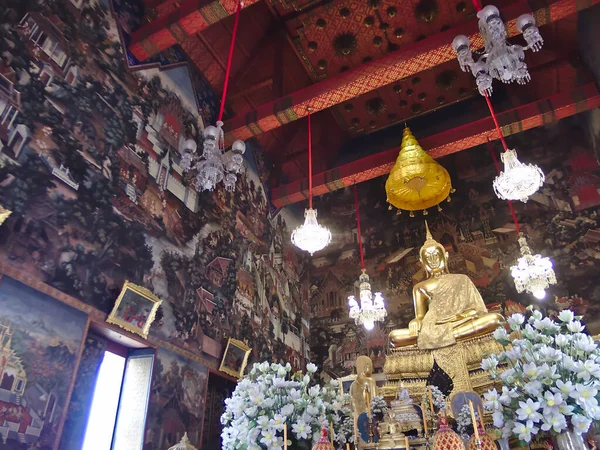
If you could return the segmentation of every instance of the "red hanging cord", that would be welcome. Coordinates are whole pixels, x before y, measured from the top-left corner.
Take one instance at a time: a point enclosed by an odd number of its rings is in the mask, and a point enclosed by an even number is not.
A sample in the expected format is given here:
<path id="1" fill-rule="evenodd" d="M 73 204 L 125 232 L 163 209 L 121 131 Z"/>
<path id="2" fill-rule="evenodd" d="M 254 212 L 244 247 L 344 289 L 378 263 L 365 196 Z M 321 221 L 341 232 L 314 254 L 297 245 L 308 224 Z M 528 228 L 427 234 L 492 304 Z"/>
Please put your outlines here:
<path id="1" fill-rule="evenodd" d="M 361 231 L 361 226 L 359 208 L 359 200 L 357 186 L 355 183 L 354 187 L 355 205 L 357 224 L 357 230 L 359 247 L 361 264 L 361 269 L 365 269 L 364 257 L 364 253 L 363 249 Z"/>
<path id="2" fill-rule="evenodd" d="M 488 137 L 487 141 L 488 147 L 493 159 L 498 175 L 501 172 L 499 164 L 494 150 L 491 142 Z M 511 200 L 507 200 L 508 204 L 513 220 L 515 224 L 517 233 L 521 232 L 517 217 Z"/>
<path id="3" fill-rule="evenodd" d="M 308 118 L 308 153 L 309 175 L 309 209 L 312 209 L 313 204 L 312 185 L 313 185 L 312 180 L 312 159 L 311 126 L 311 116 L 310 111 L 307 116 Z"/>
<path id="4" fill-rule="evenodd" d="M 231 69 L 233 53 L 237 34 L 240 13 L 242 5 L 241 0 L 240 0 L 237 7 L 236 12 L 229 52 L 226 70 L 225 77 L 224 85 L 222 95 L 220 108 L 218 117 L 218 121 L 222 121 L 224 112 L 225 104 L 229 81 Z"/>
<path id="5" fill-rule="evenodd" d="M 490 99 L 486 92 L 484 95 L 493 120 L 496 128 L 496 130 L 500 139 L 504 149 L 504 151 L 507 151 L 508 149 L 507 145 L 500 126 L 496 115 L 494 110 Z"/>

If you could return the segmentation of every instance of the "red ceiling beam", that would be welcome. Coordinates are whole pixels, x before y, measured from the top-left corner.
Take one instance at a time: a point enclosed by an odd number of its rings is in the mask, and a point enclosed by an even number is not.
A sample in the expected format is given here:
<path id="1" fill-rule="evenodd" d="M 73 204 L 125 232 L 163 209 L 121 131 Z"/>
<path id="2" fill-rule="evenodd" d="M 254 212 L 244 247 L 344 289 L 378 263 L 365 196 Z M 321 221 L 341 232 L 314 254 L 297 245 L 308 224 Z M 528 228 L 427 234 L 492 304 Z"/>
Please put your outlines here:
<path id="1" fill-rule="evenodd" d="M 226 122 L 224 128 L 227 132 L 226 141 L 230 143 L 237 139 L 244 140 L 306 116 L 308 106 L 315 113 L 394 82 L 455 59 L 456 55 L 451 47 L 452 39 L 458 34 L 464 34 L 470 37 L 474 49 L 484 45 L 478 32 L 477 20 L 473 20 L 458 27 L 435 35 L 386 55 L 377 60 L 360 66 L 327 79 L 275 101 L 261 106 L 243 115 L 237 116 Z M 524 13 L 533 11 L 538 25 L 542 26 L 557 21 L 600 2 L 600 0 L 557 0 L 549 4 L 542 1 L 533 0 L 521 2 L 503 9 L 502 14 L 507 23 L 509 36 L 518 35 L 515 24 L 517 17 Z"/>
<path id="2" fill-rule="evenodd" d="M 600 93 L 593 82 L 583 86 L 498 114 L 498 118 L 505 136 L 514 134 L 568 117 L 575 114 L 600 106 Z M 389 150 L 363 158 L 313 176 L 313 195 L 320 195 L 388 174 L 393 166 L 400 148 L 396 147 Z M 419 139 L 420 143 L 432 157 L 438 158 L 470 148 L 498 138 L 491 116 L 435 135 Z M 308 181 L 304 179 L 272 189 L 272 202 L 277 208 L 308 199 Z"/>
<path id="3" fill-rule="evenodd" d="M 234 14 L 239 3 L 235 0 L 216 0 L 207 2 L 200 0 L 186 0 L 178 10 L 143 26 L 132 34 L 129 50 L 139 61 L 143 61 L 176 44 L 212 25 Z M 241 7 L 246 8 L 259 0 L 245 0 Z"/>

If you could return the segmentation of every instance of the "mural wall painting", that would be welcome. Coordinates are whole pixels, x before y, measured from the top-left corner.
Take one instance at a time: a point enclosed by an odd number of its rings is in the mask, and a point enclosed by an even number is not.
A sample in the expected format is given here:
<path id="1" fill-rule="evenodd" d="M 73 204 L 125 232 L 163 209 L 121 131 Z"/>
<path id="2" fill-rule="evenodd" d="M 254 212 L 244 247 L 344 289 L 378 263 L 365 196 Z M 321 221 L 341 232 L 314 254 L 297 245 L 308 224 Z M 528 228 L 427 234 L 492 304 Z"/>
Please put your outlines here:
<path id="1" fill-rule="evenodd" d="M 307 354 L 308 322 L 301 320 L 301 312 L 309 309 L 299 283 L 302 264 L 290 246 L 286 210 L 272 215 L 254 161 L 264 168 L 261 158 L 253 153 L 254 141 L 247 142 L 247 171 L 240 178 L 234 195 L 219 188 L 213 192 L 196 193 L 193 180 L 183 175 L 178 163 L 184 139 L 200 136 L 203 124 L 213 119 L 215 99 L 205 80 L 172 51 L 143 67 L 122 52 L 124 41 L 135 26 L 140 6 L 134 2 L 97 3 L 86 0 L 48 0 L 44 2 L 12 2 L 2 19 L 14 26 L 0 29 L 2 50 L 11 55 L 0 64 L 0 203 L 14 212 L 0 230 L 0 259 L 108 314 L 125 279 L 151 290 L 162 301 L 149 335 L 212 361 L 216 368 L 228 336 L 244 341 L 253 349 L 249 363 L 258 358 L 290 359 L 300 365 Z M 260 327 L 270 328 L 270 336 L 265 336 Z"/>
<path id="2" fill-rule="evenodd" d="M 24 445 L 47 450 L 53 448 L 57 441 L 73 377 L 76 370 L 83 339 L 87 331 L 87 318 L 85 314 L 5 276 L 0 282 L 0 449 L 18 449 Z"/>
<path id="3" fill-rule="evenodd" d="M 155 362 L 150 403 L 148 411 L 147 428 L 145 439 L 144 450 L 161 450 L 172 446 L 179 442 L 186 431 L 194 447 L 201 442 L 202 427 L 204 420 L 204 413 L 208 372 L 207 368 L 198 362 L 185 358 L 178 354 L 164 349 L 159 349 Z"/>
<path id="4" fill-rule="evenodd" d="M 440 162 L 450 171 L 457 191 L 441 213 L 431 212 L 428 216 L 411 218 L 386 209 L 384 187 L 385 177 L 359 186 L 361 217 L 368 272 L 371 277 L 373 290 L 382 290 L 390 313 L 384 326 L 368 334 L 348 320 L 347 296 L 357 290 L 356 281 L 360 272 L 356 234 L 348 225 L 354 221 L 352 192 L 338 191 L 316 200 L 316 207 L 331 212 L 320 219 L 324 224 L 337 232 L 330 248 L 313 258 L 311 272 L 311 340 L 312 360 L 325 366 L 327 374 L 335 378 L 350 373 L 357 354 L 370 354 L 377 368 L 382 369 L 387 335 L 392 328 L 405 327 L 414 316 L 411 287 L 425 276 L 416 254 L 424 239 L 423 219 L 427 219 L 435 239 L 443 243 L 450 255 L 450 272 L 467 274 L 479 289 L 489 308 L 508 314 L 523 308 L 533 301 L 533 297 L 516 293 L 509 269 L 519 256 L 516 230 L 506 203 L 497 199 L 491 186 L 495 171 L 487 145 L 443 158 Z M 508 139 L 510 148 L 517 148 L 524 161 L 535 159 L 547 175 L 544 187 L 525 204 L 516 201 L 517 214 L 535 252 L 552 258 L 559 283 L 549 291 L 541 306 L 551 314 L 568 307 L 592 319 L 586 323 L 591 334 L 600 332 L 600 305 L 600 290 L 596 282 L 600 252 L 600 167 L 584 137 L 581 118 L 575 117 L 553 126 L 530 131 Z"/>

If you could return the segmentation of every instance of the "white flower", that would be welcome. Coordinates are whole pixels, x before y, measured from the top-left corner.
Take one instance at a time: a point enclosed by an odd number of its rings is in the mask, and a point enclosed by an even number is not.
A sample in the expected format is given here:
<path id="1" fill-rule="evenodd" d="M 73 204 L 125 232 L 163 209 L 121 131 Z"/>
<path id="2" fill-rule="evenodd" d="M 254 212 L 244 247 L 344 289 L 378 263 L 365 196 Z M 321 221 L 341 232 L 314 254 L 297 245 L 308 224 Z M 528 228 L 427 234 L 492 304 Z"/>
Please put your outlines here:
<path id="1" fill-rule="evenodd" d="M 514 346 L 504 352 L 507 358 L 511 360 L 511 361 L 515 361 L 521 358 L 522 356 L 522 350 L 520 347 Z"/>
<path id="2" fill-rule="evenodd" d="M 576 339 L 574 343 L 577 348 L 585 352 L 591 352 L 595 350 L 596 350 L 597 346 L 594 342 L 593 338 L 589 336 L 585 335 L 581 335 Z"/>
<path id="3" fill-rule="evenodd" d="M 246 409 L 245 412 L 245 413 L 248 417 L 253 418 L 257 415 L 258 411 L 258 409 L 256 406 L 252 406 L 252 407 Z"/>
<path id="4" fill-rule="evenodd" d="M 292 425 L 292 430 L 294 434 L 295 434 L 297 439 L 308 439 L 308 436 L 310 432 L 311 431 L 309 426 L 301 419 L 298 422 Z"/>
<path id="5" fill-rule="evenodd" d="M 507 331 L 503 327 L 499 327 L 494 331 L 493 336 L 495 340 L 500 341 L 505 341 L 509 340 L 509 337 Z"/>
<path id="6" fill-rule="evenodd" d="M 571 381 L 564 382 L 561 380 L 557 380 L 556 383 L 556 387 L 558 391 L 562 393 L 563 397 L 569 397 L 572 392 L 574 391 L 575 387 Z"/>
<path id="7" fill-rule="evenodd" d="M 506 320 L 512 330 L 518 330 L 523 323 L 524 323 L 525 319 L 524 315 L 523 315 L 519 313 L 516 313 Z"/>
<path id="8" fill-rule="evenodd" d="M 498 365 L 498 361 L 495 355 L 493 355 L 489 357 L 482 360 L 481 365 L 482 370 L 487 371 L 496 369 Z"/>
<path id="9" fill-rule="evenodd" d="M 534 326 L 537 330 L 550 332 L 555 331 L 555 332 L 559 330 L 560 328 L 556 325 L 554 321 L 548 317 L 545 317 L 544 319 L 534 322 Z"/>
<path id="10" fill-rule="evenodd" d="M 532 397 L 536 398 L 540 396 L 542 387 L 542 383 L 538 380 L 533 380 L 526 383 L 523 388 L 525 392 L 531 396 Z"/>
<path id="11" fill-rule="evenodd" d="M 284 366 L 280 366 L 277 370 L 277 375 L 280 377 L 285 377 L 285 376 L 287 372 L 285 367 Z"/>
<path id="12" fill-rule="evenodd" d="M 516 410 L 516 412 L 519 421 L 532 421 L 536 422 L 540 421 L 542 416 L 538 411 L 540 408 L 540 402 L 534 402 L 530 397 L 525 401 L 519 401 L 520 408 Z"/>
<path id="13" fill-rule="evenodd" d="M 544 346 L 538 350 L 539 355 L 543 358 L 548 361 L 554 361 L 552 362 L 560 361 L 563 355 L 561 351 L 551 347 L 547 346 Z"/>
<path id="14" fill-rule="evenodd" d="M 319 395 L 320 389 L 320 385 L 314 385 L 316 386 L 312 386 L 309 390 L 309 394 L 311 397 L 315 397 Z"/>
<path id="15" fill-rule="evenodd" d="M 538 369 L 535 363 L 529 363 L 523 365 L 522 369 L 524 376 L 528 377 L 528 378 L 532 379 L 536 377 L 538 373 Z"/>
<path id="16" fill-rule="evenodd" d="M 580 321 L 572 321 L 567 324 L 567 329 L 573 333 L 579 333 L 583 331 L 585 327 L 586 326 L 582 325 Z"/>
<path id="17" fill-rule="evenodd" d="M 538 310 L 534 310 L 536 311 L 533 311 L 528 321 L 529 323 L 533 323 L 542 319 L 542 315 L 540 311 Z"/>
<path id="18" fill-rule="evenodd" d="M 556 345 L 560 347 L 564 347 L 569 344 L 570 340 L 570 337 L 566 335 L 562 334 L 560 334 L 555 337 L 555 341 Z"/>
<path id="19" fill-rule="evenodd" d="M 491 390 L 488 390 L 488 392 L 484 394 L 484 398 L 486 401 L 485 406 L 487 409 L 496 410 L 500 409 L 501 405 L 499 399 L 499 395 L 496 389 L 495 388 Z"/>
<path id="20" fill-rule="evenodd" d="M 276 433 L 274 429 L 272 428 L 265 428 L 267 429 L 263 429 L 261 433 L 263 437 L 259 441 L 269 447 L 273 445 L 277 440 Z"/>
<path id="21" fill-rule="evenodd" d="M 531 441 L 532 434 L 537 433 L 538 429 L 531 420 L 527 420 L 525 423 L 515 422 L 512 432 L 518 435 L 519 439 L 527 443 Z"/>
<path id="22" fill-rule="evenodd" d="M 565 323 L 569 323 L 573 321 L 575 316 L 574 317 L 574 313 L 570 310 L 565 310 L 561 311 L 558 316 L 559 320 L 560 320 Z"/>
<path id="23" fill-rule="evenodd" d="M 586 360 L 585 362 L 579 361 L 575 362 L 575 369 L 578 378 L 584 380 L 582 381 L 588 382 L 591 377 L 600 378 L 600 366 L 594 362 L 590 360 Z"/>
<path id="24" fill-rule="evenodd" d="M 258 417 L 257 421 L 258 425 L 262 428 L 267 428 L 269 424 L 269 419 L 266 415 L 262 415 Z"/>
<path id="25" fill-rule="evenodd" d="M 278 431 L 282 431 L 284 427 L 284 424 L 287 419 L 287 417 L 280 414 L 275 414 L 275 416 L 269 421 L 269 425 L 273 428 Z"/>
<path id="26" fill-rule="evenodd" d="M 294 405 L 290 403 L 291 404 L 287 404 L 281 408 L 280 413 L 283 417 L 284 416 L 288 417 L 292 415 L 294 411 Z"/>
<path id="27" fill-rule="evenodd" d="M 497 410 L 492 413 L 493 422 L 494 426 L 497 428 L 502 428 L 504 425 L 504 417 L 502 411 L 498 410 Z"/>
<path id="28" fill-rule="evenodd" d="M 505 386 L 503 386 L 502 389 L 502 393 L 499 399 L 502 405 L 503 405 L 507 406 L 511 404 L 512 400 L 519 397 L 519 394 L 517 393 L 515 389 L 509 389 Z"/>
<path id="29" fill-rule="evenodd" d="M 567 425 L 565 416 L 559 413 L 553 413 L 548 415 L 544 415 L 543 423 L 540 428 L 544 431 L 549 431 L 551 428 L 554 432 L 559 433 L 567 428 Z"/>
<path id="30" fill-rule="evenodd" d="M 316 365 L 312 363 L 308 363 L 306 367 L 307 372 L 311 373 L 315 373 L 317 371 L 317 367 Z"/>
<path id="31" fill-rule="evenodd" d="M 575 399 L 580 406 L 585 410 L 587 405 L 594 406 L 598 405 L 596 398 L 596 394 L 597 396 L 599 390 L 589 385 L 577 384 L 574 391 L 570 393 L 570 396 Z"/>
<path id="32" fill-rule="evenodd" d="M 562 404 L 564 400 L 561 393 L 553 393 L 550 391 L 545 391 L 543 399 L 543 413 L 545 417 L 551 414 L 555 414 L 559 412 L 559 408 Z"/>
<path id="33" fill-rule="evenodd" d="M 573 426 L 574 431 L 579 434 L 583 434 L 583 433 L 587 432 L 591 424 L 591 420 L 583 415 L 575 414 L 571 418 L 571 422 Z"/>

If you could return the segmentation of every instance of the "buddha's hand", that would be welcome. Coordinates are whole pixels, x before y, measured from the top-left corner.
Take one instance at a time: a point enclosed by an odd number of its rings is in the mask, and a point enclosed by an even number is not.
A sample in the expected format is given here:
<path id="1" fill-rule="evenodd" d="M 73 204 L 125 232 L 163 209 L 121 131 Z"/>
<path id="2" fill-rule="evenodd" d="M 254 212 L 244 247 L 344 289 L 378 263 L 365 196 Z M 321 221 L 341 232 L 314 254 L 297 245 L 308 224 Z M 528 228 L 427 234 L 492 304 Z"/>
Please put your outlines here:
<path id="1" fill-rule="evenodd" d="M 417 336 L 421 328 L 422 323 L 420 319 L 416 318 L 409 322 L 409 327 L 408 325 L 410 335 L 413 336 Z"/>

